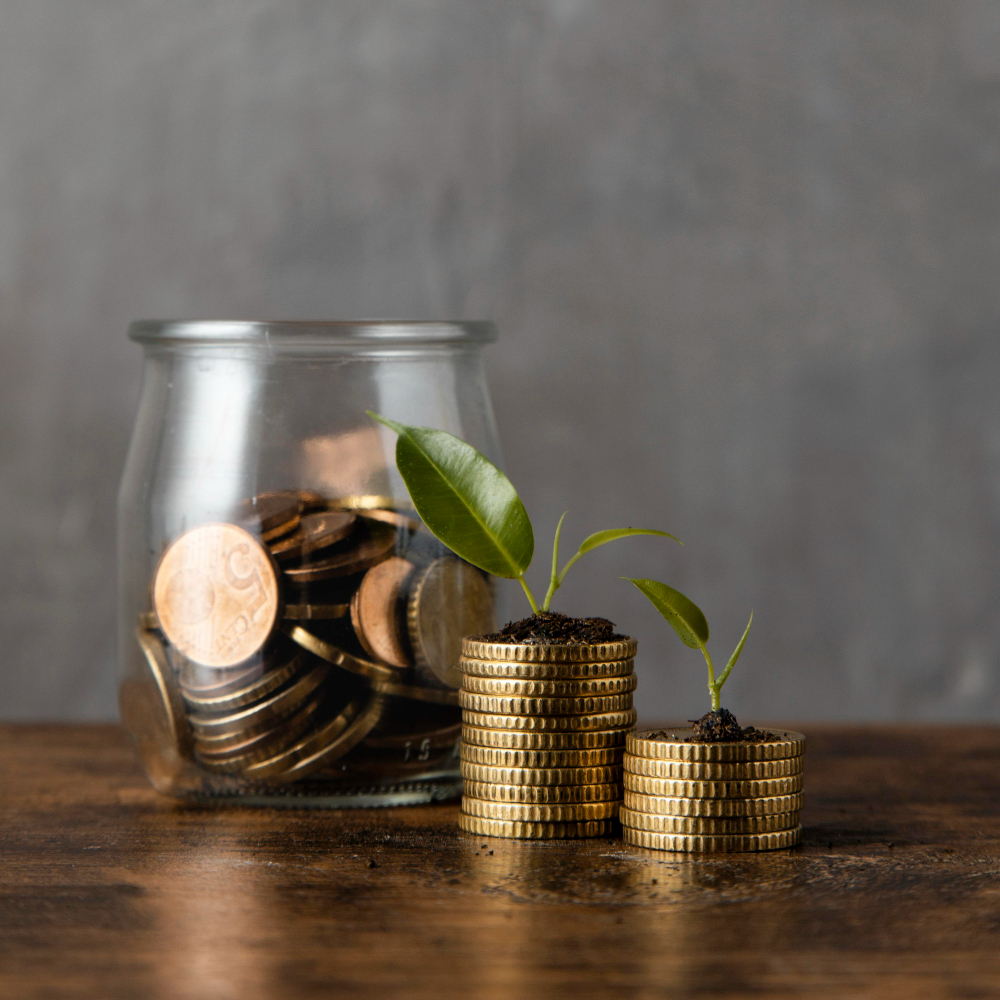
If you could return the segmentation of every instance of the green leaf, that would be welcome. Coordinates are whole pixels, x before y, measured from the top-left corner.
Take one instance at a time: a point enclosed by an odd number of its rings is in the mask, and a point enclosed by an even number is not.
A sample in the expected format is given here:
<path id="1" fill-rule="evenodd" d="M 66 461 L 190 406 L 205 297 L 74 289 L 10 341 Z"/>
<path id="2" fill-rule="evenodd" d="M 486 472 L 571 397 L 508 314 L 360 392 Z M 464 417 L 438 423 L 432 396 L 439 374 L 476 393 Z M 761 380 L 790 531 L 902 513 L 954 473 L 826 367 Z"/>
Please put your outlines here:
<path id="1" fill-rule="evenodd" d="M 522 502 L 508 478 L 476 449 L 455 436 L 441 430 L 403 425 L 369 411 L 369 416 L 398 433 L 396 463 L 417 512 L 432 533 L 459 556 L 488 573 L 507 578 L 521 578 L 531 562 L 534 542 L 531 524 Z"/>
<path id="2" fill-rule="evenodd" d="M 652 529 L 642 529 L 626 528 L 624 529 L 609 529 L 597 532 L 588 536 L 581 544 L 577 553 L 581 556 L 607 543 L 618 539 L 635 535 L 656 535 L 670 538 L 683 545 L 677 537 L 666 532 Z"/>
<path id="3" fill-rule="evenodd" d="M 709 638 L 709 629 L 707 621 L 701 610 L 683 594 L 663 583 L 648 579 L 623 578 L 633 583 L 648 599 L 673 628 L 683 642 L 689 647 L 704 650 Z"/>

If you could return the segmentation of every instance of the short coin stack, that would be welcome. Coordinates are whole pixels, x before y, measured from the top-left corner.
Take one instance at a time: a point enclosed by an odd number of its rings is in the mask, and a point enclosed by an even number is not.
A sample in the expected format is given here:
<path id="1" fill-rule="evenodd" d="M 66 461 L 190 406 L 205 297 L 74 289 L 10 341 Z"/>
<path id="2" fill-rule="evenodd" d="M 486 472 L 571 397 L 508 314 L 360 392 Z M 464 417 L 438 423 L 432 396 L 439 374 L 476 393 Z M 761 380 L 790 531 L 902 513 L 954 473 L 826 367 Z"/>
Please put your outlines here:
<path id="1" fill-rule="evenodd" d="M 802 806 L 804 735 L 795 732 L 772 730 L 764 742 L 692 743 L 693 729 L 675 728 L 630 732 L 624 757 L 624 800 L 620 813 L 625 843 L 660 850 L 713 853 L 763 851 L 794 846 L 800 842 L 799 812 Z"/>
<path id="2" fill-rule="evenodd" d="M 637 683 L 633 671 L 636 643 L 633 639 L 591 644 L 536 645 L 525 643 L 493 643 L 467 638 L 463 643 L 461 705 L 463 709 L 461 768 L 464 784 L 460 828 L 481 836 L 535 839 L 592 837 L 610 834 L 622 797 L 622 764 L 626 734 L 636 724 L 631 695 Z"/>

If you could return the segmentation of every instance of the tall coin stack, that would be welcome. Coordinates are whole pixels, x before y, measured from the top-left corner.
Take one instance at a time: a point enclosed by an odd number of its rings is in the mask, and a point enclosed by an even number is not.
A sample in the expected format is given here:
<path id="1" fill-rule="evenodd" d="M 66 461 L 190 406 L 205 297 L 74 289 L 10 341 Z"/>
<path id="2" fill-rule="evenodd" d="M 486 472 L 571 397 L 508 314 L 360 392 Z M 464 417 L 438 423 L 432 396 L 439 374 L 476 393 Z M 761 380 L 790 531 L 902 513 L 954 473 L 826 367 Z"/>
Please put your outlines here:
<path id="1" fill-rule="evenodd" d="M 467 638 L 463 643 L 461 704 L 463 711 L 461 770 L 464 784 L 460 828 L 481 836 L 534 839 L 594 837 L 611 833 L 622 798 L 622 762 L 627 732 L 636 724 L 631 695 L 637 683 L 633 668 L 636 645 L 633 639 L 597 644 L 538 645 L 523 643 L 496 643 Z"/>
<path id="2" fill-rule="evenodd" d="M 802 764 L 806 738 L 800 733 L 779 730 L 766 733 L 771 738 L 762 742 L 694 743 L 694 729 L 674 729 L 637 731 L 628 735 L 624 760 L 624 801 L 620 811 L 624 842 L 640 847 L 674 851 L 713 853 L 762 851 L 791 847 L 801 842 L 799 815 L 803 800 Z"/>

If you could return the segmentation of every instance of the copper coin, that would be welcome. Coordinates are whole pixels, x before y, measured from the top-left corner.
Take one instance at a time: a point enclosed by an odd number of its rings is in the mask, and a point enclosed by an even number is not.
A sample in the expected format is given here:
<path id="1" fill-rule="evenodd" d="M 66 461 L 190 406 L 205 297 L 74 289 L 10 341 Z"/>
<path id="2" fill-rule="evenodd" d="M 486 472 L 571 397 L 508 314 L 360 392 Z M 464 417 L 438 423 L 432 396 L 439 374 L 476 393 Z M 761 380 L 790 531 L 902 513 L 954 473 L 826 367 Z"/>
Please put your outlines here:
<path id="1" fill-rule="evenodd" d="M 409 599 L 407 622 L 411 647 L 418 667 L 432 678 L 452 688 L 461 687 L 462 673 L 459 667 L 463 636 L 489 632 L 494 628 L 494 609 L 492 595 L 483 573 L 462 560 L 450 556 L 436 559 L 421 573 L 412 586 Z"/>
<path id="2" fill-rule="evenodd" d="M 326 559 L 299 566 L 286 568 L 285 573 L 293 582 L 298 583 L 325 580 L 346 576 L 363 571 L 380 562 L 390 554 L 395 546 L 397 533 L 391 526 L 375 522 L 370 522 L 364 537 L 348 551 L 339 553 Z"/>
<path id="3" fill-rule="evenodd" d="M 299 558 L 332 545 L 346 538 L 354 528 L 357 517 L 351 512 L 319 512 L 305 515 L 301 517 L 297 530 L 269 546 L 271 553 L 279 561 L 287 559 Z"/>
<path id="4" fill-rule="evenodd" d="M 297 519 L 302 510 L 302 502 L 297 493 L 293 491 L 273 491 L 259 494 L 243 502 L 238 506 L 235 519 L 240 523 L 263 534 L 269 533 Z"/>
<path id="5" fill-rule="evenodd" d="M 153 584 L 153 603 L 161 629 L 171 644 L 187 658 L 200 665 L 211 667 L 230 667 L 247 660 L 263 646 L 271 634 L 277 619 L 279 603 L 277 575 L 271 559 L 257 540 L 245 530 L 232 524 L 214 523 L 197 527 L 180 536 L 166 550 L 155 573 Z"/>
<path id="6" fill-rule="evenodd" d="M 351 618 L 354 630 L 361 644 L 369 654 L 393 666 L 403 668 L 410 665 L 404 634 L 405 622 L 399 605 L 414 571 L 413 564 L 399 557 L 391 557 L 367 571 L 351 602 Z"/>

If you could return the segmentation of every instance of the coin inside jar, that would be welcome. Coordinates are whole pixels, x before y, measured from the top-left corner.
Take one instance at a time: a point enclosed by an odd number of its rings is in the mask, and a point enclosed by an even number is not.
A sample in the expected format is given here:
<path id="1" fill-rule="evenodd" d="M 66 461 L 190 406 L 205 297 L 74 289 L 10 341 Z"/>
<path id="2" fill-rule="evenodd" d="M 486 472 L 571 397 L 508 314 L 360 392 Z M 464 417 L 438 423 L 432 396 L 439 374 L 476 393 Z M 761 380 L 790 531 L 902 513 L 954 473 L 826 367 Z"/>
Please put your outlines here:
<path id="1" fill-rule="evenodd" d="M 236 512 L 236 520 L 242 525 L 253 531 L 259 532 L 264 538 L 275 537 L 285 531 L 290 530 L 297 524 L 303 505 L 297 493 L 293 491 L 275 491 L 259 494 L 240 503 Z"/>
<path id="2" fill-rule="evenodd" d="M 397 533 L 392 526 L 374 521 L 368 522 L 365 533 L 358 532 L 358 541 L 346 550 L 324 559 L 288 567 L 284 571 L 293 582 L 300 583 L 333 579 L 360 572 L 382 561 L 391 553 L 396 543 Z"/>
<path id="3" fill-rule="evenodd" d="M 171 645 L 193 662 L 206 667 L 232 667 L 252 657 L 269 638 L 277 621 L 279 598 L 276 570 L 268 554 L 256 539 L 244 529 L 232 524 L 212 523 L 193 528 L 179 537 L 167 548 L 157 568 L 153 583 L 153 604 L 161 629 Z"/>
<path id="4" fill-rule="evenodd" d="M 413 563 L 398 557 L 392 557 L 367 571 L 351 602 L 351 619 L 357 638 L 369 654 L 393 666 L 403 668 L 409 666 L 409 655 L 404 636 L 405 618 L 400 603 L 414 570 Z"/>
<path id="5" fill-rule="evenodd" d="M 419 575 L 410 591 L 407 620 L 410 642 L 417 665 L 432 678 L 452 688 L 461 687 L 462 674 L 459 668 L 463 637 L 492 631 L 494 627 L 494 612 L 492 595 L 484 575 L 468 563 L 454 557 L 442 557 L 434 561 Z"/>
<path id="6" fill-rule="evenodd" d="M 328 547 L 348 537 L 356 524 L 356 515 L 350 512 L 319 512 L 305 515 L 300 518 L 297 530 L 270 545 L 271 554 L 280 561 L 295 558 L 299 558 Z"/>

